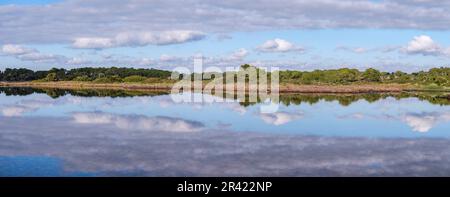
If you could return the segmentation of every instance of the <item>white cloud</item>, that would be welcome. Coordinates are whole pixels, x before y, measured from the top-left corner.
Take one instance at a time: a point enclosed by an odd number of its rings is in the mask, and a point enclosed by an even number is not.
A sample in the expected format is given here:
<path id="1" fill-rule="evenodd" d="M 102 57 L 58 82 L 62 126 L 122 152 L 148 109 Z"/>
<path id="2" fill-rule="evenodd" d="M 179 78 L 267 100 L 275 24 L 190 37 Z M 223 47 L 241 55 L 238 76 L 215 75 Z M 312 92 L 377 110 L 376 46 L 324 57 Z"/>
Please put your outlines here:
<path id="1" fill-rule="evenodd" d="M 413 130 L 413 131 L 422 132 L 427 132 L 433 128 L 437 123 L 442 122 L 446 122 L 450 121 L 450 113 L 423 113 L 421 114 L 408 114 L 403 117 L 403 121 L 407 123 Z"/>
<path id="2" fill-rule="evenodd" d="M 127 130 L 150 131 L 180 132 L 192 132 L 199 131 L 203 129 L 203 124 L 199 122 L 185 120 L 183 119 L 159 116 L 155 117 L 140 116 L 134 115 L 123 115 L 111 114 L 99 112 L 81 112 L 79 113 L 74 113 L 73 116 L 74 121 L 81 124 L 103 124 L 116 126 L 117 128 Z"/>
<path id="3" fill-rule="evenodd" d="M 138 64 L 141 65 L 149 65 L 155 62 L 151 59 L 149 58 L 141 58 L 139 62 L 138 60 Z"/>
<path id="4" fill-rule="evenodd" d="M 444 54 L 444 49 L 437 44 L 432 38 L 426 35 L 421 35 L 419 36 L 415 36 L 408 44 L 404 49 L 405 52 L 409 54 L 417 54 L 428 55 L 432 55 L 436 56 Z"/>
<path id="5" fill-rule="evenodd" d="M 89 64 L 93 63 L 91 61 L 84 58 L 79 57 L 75 57 L 70 59 L 67 61 L 67 64 L 72 65 L 76 65 Z"/>
<path id="6" fill-rule="evenodd" d="M 66 58 L 65 57 L 52 54 L 46 54 L 38 52 L 34 52 L 32 53 L 28 53 L 18 56 L 18 58 L 24 61 L 42 62 L 55 62 L 59 60 L 60 58 L 62 59 Z"/>
<path id="7" fill-rule="evenodd" d="M 263 52 L 283 52 L 300 51 L 304 51 L 304 49 L 300 47 L 298 47 L 291 43 L 287 41 L 282 39 L 277 38 L 275 39 L 266 41 L 261 45 L 257 47 L 257 50 Z"/>
<path id="8" fill-rule="evenodd" d="M 2 50 L 3 53 L 9 55 L 21 55 L 34 52 L 36 51 L 33 49 L 27 48 L 23 46 L 19 45 L 7 44 L 5 45 L 3 45 Z"/>
<path id="9" fill-rule="evenodd" d="M 232 60 L 243 60 L 249 53 L 249 51 L 244 48 L 241 48 L 231 54 L 229 58 Z"/>
<path id="10" fill-rule="evenodd" d="M 181 58 L 179 57 L 174 56 L 166 54 L 162 54 L 159 59 L 160 61 L 165 62 L 171 62 L 179 60 L 181 60 Z"/>
<path id="11" fill-rule="evenodd" d="M 37 42 L 42 43 L 69 42 L 75 38 L 84 37 L 92 37 L 111 38 L 124 30 L 137 31 L 167 31 L 179 29 L 191 29 L 211 33 L 227 34 L 234 31 L 275 30 L 283 29 L 360 28 L 420 29 L 448 30 L 450 26 L 450 4 L 443 1 L 426 1 L 426 3 L 411 3 L 411 1 L 391 0 L 382 1 L 358 0 L 305 0 L 299 1 L 281 0 L 275 5 L 272 1 L 264 0 L 257 0 L 250 2 L 241 0 L 215 1 L 190 0 L 188 4 L 173 0 L 136 1 L 130 0 L 119 1 L 103 0 L 70 0 L 48 5 L 36 5 L 32 6 L 20 5 L 0 5 L 0 13 L 3 18 L 0 30 L 0 43 L 10 42 L 17 43 Z M 374 20 L 374 16 L 381 16 Z"/>
<path id="12" fill-rule="evenodd" d="M 282 125 L 298 119 L 303 118 L 303 113 L 297 112 L 298 113 L 284 112 L 277 112 L 275 113 L 261 113 L 260 116 L 263 121 L 269 124 L 277 125 Z"/>
<path id="13" fill-rule="evenodd" d="M 167 31 L 163 32 L 124 32 L 117 34 L 114 38 L 102 37 L 86 37 L 76 38 L 72 45 L 74 48 L 85 49 L 98 49 L 118 47 L 127 47 L 125 46 L 133 47 L 151 45 L 164 45 L 177 44 L 187 42 L 200 40 L 204 38 L 205 34 L 201 32 L 195 31 Z"/>
<path id="14" fill-rule="evenodd" d="M 29 108 L 21 106 L 10 106 L 3 108 L 1 111 L 3 115 L 3 116 L 10 117 L 14 117 L 21 116 L 25 113 L 29 111 Z"/>
<path id="15" fill-rule="evenodd" d="M 19 45 L 7 44 L 2 46 L 2 52 L 7 55 L 12 56 L 23 61 L 30 61 L 39 63 L 44 62 L 49 62 L 53 63 L 58 62 L 58 63 L 65 62 L 67 58 L 61 55 L 48 54 L 42 53 L 35 49 L 24 47 L 26 46 Z"/>
<path id="16" fill-rule="evenodd" d="M 75 48 L 80 48 L 95 49 L 110 48 L 114 46 L 113 41 L 109 38 L 91 37 L 92 38 L 85 37 L 83 38 L 76 38 L 72 45 Z"/>
<path id="17" fill-rule="evenodd" d="M 361 54 L 361 53 L 365 53 L 369 51 L 369 49 L 362 47 L 349 47 L 343 46 L 339 46 L 335 49 L 338 50 L 345 51 Z"/>
<path id="18" fill-rule="evenodd" d="M 3 116 L 10 117 L 18 117 L 22 116 L 26 113 L 31 112 L 33 112 L 43 107 L 45 107 L 53 105 L 54 100 L 42 99 L 31 99 L 29 100 L 22 100 L 19 102 L 15 104 L 11 105 L 7 105 L 0 108 L 0 112 L 1 112 Z"/>
<path id="19" fill-rule="evenodd" d="M 351 113 L 353 114 L 349 114 L 337 116 L 337 118 L 342 119 L 361 119 L 365 118 L 365 115 L 362 113 Z"/>

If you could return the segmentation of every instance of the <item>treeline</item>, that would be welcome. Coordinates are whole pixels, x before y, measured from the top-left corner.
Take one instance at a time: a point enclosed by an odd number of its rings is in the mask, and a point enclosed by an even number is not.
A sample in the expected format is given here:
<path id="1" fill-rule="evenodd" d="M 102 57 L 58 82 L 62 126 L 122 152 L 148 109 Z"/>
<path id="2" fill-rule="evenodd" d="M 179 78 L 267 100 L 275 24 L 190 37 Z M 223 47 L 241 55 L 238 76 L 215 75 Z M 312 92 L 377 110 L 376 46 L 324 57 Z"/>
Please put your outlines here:
<path id="1" fill-rule="evenodd" d="M 342 84 L 365 83 L 369 82 L 374 83 L 403 83 L 418 84 L 444 86 L 450 86 L 450 68 L 433 68 L 428 71 L 423 71 L 411 73 L 406 73 L 401 71 L 393 72 L 383 72 L 370 68 L 364 71 L 360 71 L 356 69 L 342 68 L 343 69 L 306 71 L 280 71 L 280 81 L 288 83 L 303 84 Z"/>
<path id="2" fill-rule="evenodd" d="M 383 72 L 370 68 L 363 71 L 347 68 L 328 70 L 300 71 L 287 70 L 279 72 L 280 80 L 281 83 L 306 84 L 314 84 L 318 85 L 325 84 L 330 85 L 372 83 L 402 83 L 426 85 L 445 86 L 450 86 L 450 68 L 433 68 L 427 71 L 423 71 L 411 73 L 406 73 L 401 71 L 393 72 Z M 126 82 L 158 82 L 154 79 L 161 79 L 168 80 L 171 75 L 170 71 L 151 69 L 119 68 L 115 67 L 107 68 L 78 68 L 69 70 L 54 68 L 48 71 L 35 71 L 27 69 L 7 69 L 0 73 L 0 81 L 8 81 L 12 82 L 40 80 L 41 81 L 89 81 L 103 83 Z M 241 66 L 242 70 L 250 67 L 250 65 L 246 64 Z M 270 73 L 268 73 L 269 80 L 271 78 Z"/>
<path id="3" fill-rule="evenodd" d="M 47 71 L 35 71 L 23 68 L 13 69 L 8 68 L 1 72 L 0 70 L 0 81 L 16 82 L 31 81 L 35 80 L 44 81 L 90 81 L 107 83 L 114 82 L 140 81 L 149 78 L 169 79 L 172 73 L 169 71 L 154 69 L 146 69 L 124 68 L 110 67 L 112 68 L 97 68 L 87 67 L 85 68 L 77 68 L 68 70 L 55 68 Z"/>

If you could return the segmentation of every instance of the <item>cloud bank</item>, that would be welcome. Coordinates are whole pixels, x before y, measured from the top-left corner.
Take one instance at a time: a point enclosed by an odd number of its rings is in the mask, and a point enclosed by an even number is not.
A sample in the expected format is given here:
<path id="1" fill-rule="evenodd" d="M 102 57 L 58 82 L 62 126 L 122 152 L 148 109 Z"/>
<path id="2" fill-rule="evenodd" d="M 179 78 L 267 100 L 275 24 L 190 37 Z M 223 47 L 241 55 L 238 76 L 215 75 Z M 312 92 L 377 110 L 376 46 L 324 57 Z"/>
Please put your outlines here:
<path id="1" fill-rule="evenodd" d="M 299 1 L 281 0 L 275 4 L 269 0 L 255 0 L 250 2 L 242 0 L 230 0 L 225 2 L 204 0 L 190 0 L 181 2 L 176 0 L 157 0 L 145 1 L 123 0 L 68 0 L 48 5 L 0 5 L 0 14 L 3 18 L 0 22 L 0 43 L 49 43 L 70 42 L 77 38 L 112 38 L 126 30 L 137 32 L 157 32 L 187 29 L 222 35 L 235 31 L 275 30 L 284 29 L 358 28 L 397 29 L 450 30 L 450 3 L 436 0 L 420 1 L 387 0 L 383 1 L 355 0 L 303 0 Z M 150 43 L 171 43 L 173 40 L 151 36 Z M 97 40 L 93 43 L 109 46 L 109 40 Z"/>
<path id="2" fill-rule="evenodd" d="M 112 38 L 104 37 L 88 37 L 76 38 L 72 45 L 73 48 L 84 49 L 100 49 L 118 47 L 133 47 L 151 45 L 164 45 L 177 44 L 187 42 L 200 40 L 205 38 L 205 34 L 201 32 L 191 31 L 168 31 L 166 32 L 161 32 L 157 33 L 151 32 L 133 32 L 121 33 Z"/>

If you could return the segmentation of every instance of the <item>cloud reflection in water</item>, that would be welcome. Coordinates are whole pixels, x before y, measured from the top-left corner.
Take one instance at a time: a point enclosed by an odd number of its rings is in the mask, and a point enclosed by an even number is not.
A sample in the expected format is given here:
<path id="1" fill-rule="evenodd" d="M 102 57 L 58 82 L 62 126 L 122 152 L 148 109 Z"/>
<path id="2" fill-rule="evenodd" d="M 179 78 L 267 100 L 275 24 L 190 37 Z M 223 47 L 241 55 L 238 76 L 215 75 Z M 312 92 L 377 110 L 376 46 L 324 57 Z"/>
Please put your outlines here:
<path id="1" fill-rule="evenodd" d="M 149 131 L 181 132 L 193 132 L 202 130 L 205 126 L 201 123 L 196 121 L 191 121 L 178 118 L 167 117 L 159 116 L 153 117 L 149 117 L 141 115 L 122 115 L 99 112 L 78 112 L 73 114 L 73 118 L 76 123 L 85 124 L 102 124 L 113 125 L 120 129 L 128 130 Z"/>
<path id="2" fill-rule="evenodd" d="M 153 129 L 154 132 L 126 132 L 114 125 L 104 123 L 118 118 L 112 116 L 94 120 L 95 124 L 80 124 L 70 118 L 9 117 L 0 117 L 0 155 L 7 156 L 28 155 L 37 156 L 44 155 L 62 160 L 64 171 L 93 173 L 99 175 L 124 176 L 182 176 L 186 175 L 199 176 L 450 176 L 450 140 L 443 138 L 414 138 L 408 139 L 394 138 L 335 137 L 266 134 L 246 132 L 213 131 L 185 133 L 167 132 L 159 132 Z"/>
<path id="3" fill-rule="evenodd" d="M 413 131 L 422 132 L 427 132 L 433 128 L 434 126 L 440 122 L 449 122 L 450 120 L 450 112 L 446 113 L 445 112 L 441 113 L 435 112 L 431 112 L 433 113 L 410 113 L 403 116 L 402 120 L 408 124 L 413 130 Z"/>

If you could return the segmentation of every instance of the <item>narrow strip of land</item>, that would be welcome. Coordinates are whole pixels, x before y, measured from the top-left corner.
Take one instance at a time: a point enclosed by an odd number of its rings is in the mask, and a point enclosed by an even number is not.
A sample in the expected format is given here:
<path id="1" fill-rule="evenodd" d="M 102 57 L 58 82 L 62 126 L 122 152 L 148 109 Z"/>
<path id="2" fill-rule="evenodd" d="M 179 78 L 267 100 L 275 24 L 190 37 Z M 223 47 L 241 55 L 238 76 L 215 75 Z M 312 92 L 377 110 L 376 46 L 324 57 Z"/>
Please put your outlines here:
<path id="1" fill-rule="evenodd" d="M 279 93 L 374 93 L 393 92 L 416 91 L 450 91 L 446 89 L 425 89 L 418 86 L 407 84 L 363 84 L 341 85 L 310 85 L 288 84 L 281 84 L 279 87 Z M 134 83 L 100 83 L 84 82 L 62 81 L 56 82 L 0 82 L 0 87 L 23 87 L 46 88 L 76 89 L 109 89 L 132 90 L 165 90 L 170 91 L 173 85 L 168 83 L 156 83 L 152 84 Z"/>

